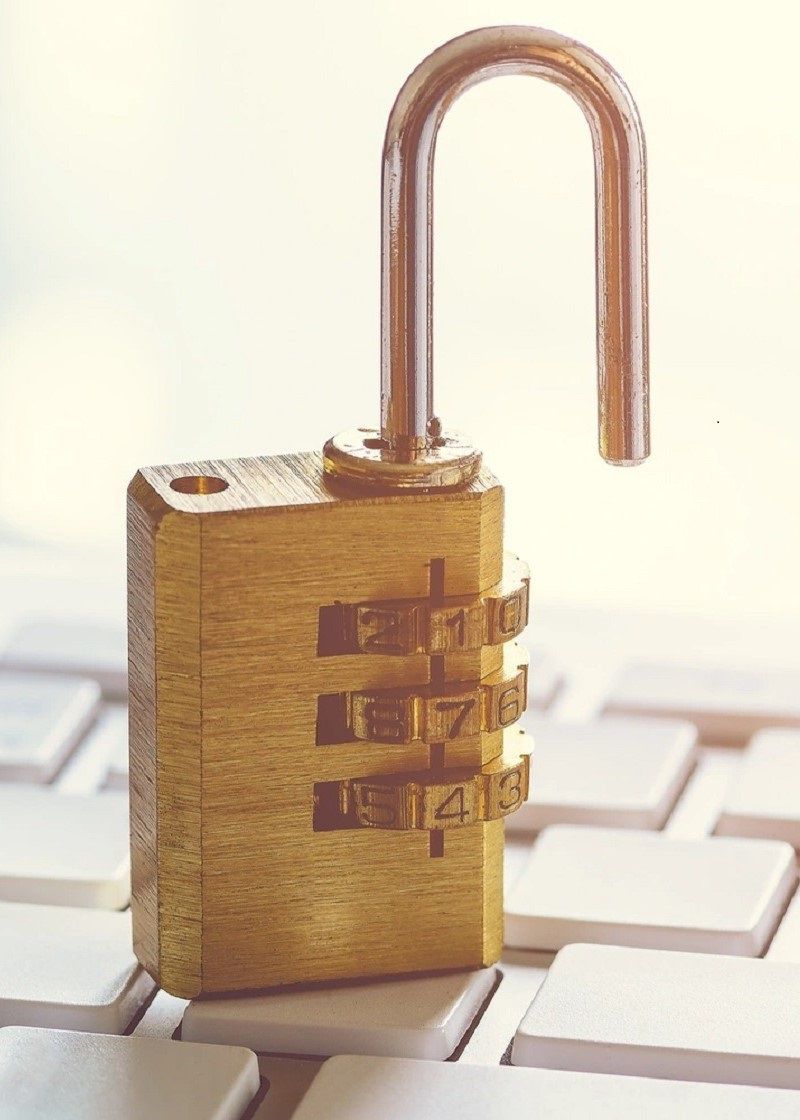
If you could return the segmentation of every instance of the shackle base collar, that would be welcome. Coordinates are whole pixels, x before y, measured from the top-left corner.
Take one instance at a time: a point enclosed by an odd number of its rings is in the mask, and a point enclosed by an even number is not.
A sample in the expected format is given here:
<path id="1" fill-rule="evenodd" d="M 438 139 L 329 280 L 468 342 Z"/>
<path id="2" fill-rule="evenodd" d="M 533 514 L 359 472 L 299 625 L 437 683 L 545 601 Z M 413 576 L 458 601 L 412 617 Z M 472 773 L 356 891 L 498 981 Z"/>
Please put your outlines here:
<path id="1" fill-rule="evenodd" d="M 400 491 L 448 490 L 464 486 L 479 472 L 482 457 L 480 451 L 471 446 L 462 434 L 455 432 L 443 432 L 432 445 L 402 456 L 381 438 L 377 429 L 350 429 L 329 439 L 323 449 L 324 470 L 328 477 L 364 489 Z"/>

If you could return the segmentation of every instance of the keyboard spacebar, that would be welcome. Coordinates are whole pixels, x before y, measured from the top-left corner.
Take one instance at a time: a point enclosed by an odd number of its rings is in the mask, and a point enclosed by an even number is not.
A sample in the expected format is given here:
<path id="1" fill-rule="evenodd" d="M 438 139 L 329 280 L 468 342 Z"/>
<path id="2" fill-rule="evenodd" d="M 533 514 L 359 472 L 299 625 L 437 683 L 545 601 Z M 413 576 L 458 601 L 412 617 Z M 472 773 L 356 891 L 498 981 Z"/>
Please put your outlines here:
<path id="1" fill-rule="evenodd" d="M 794 1120 L 798 1114 L 798 1094 L 790 1090 L 763 1089 L 740 1085 L 722 1085 L 495 1066 L 472 1066 L 466 1063 L 423 1062 L 392 1058 L 338 1057 L 326 1061 L 293 1116 L 295 1120 L 409 1120 L 435 1116 L 439 1120 L 570 1120 L 582 1118 L 597 1120 L 709 1120 L 713 1117 L 738 1118 L 768 1117 L 772 1120 Z"/>

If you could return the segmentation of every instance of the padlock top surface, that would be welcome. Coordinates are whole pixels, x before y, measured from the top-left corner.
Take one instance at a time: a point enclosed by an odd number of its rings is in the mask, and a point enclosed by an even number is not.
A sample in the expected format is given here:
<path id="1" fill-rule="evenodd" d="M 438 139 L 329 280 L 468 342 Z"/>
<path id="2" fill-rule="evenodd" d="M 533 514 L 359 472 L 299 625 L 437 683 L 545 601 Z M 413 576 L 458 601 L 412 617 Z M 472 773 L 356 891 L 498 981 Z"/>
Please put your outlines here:
<path id="1" fill-rule="evenodd" d="M 406 502 L 412 500 L 412 495 L 400 493 L 385 494 L 360 492 L 334 485 L 324 476 L 322 458 L 320 452 L 301 452 L 281 455 L 235 459 L 198 461 L 142 468 L 131 484 L 131 490 L 138 489 L 139 478 L 148 484 L 168 509 L 193 514 L 226 513 L 264 508 L 289 510 L 314 504 L 354 502 L 360 504 Z M 447 501 L 454 497 L 461 501 L 465 496 L 482 494 L 500 485 L 494 475 L 484 467 L 468 485 L 458 491 L 437 493 L 436 500 Z"/>

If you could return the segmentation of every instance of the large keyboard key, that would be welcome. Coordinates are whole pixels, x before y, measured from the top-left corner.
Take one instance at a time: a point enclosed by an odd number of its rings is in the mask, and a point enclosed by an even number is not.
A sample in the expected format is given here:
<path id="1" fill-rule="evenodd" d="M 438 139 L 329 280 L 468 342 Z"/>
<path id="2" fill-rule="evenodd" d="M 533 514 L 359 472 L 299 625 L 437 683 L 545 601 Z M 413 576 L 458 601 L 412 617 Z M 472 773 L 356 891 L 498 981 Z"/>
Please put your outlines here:
<path id="1" fill-rule="evenodd" d="M 296 991 L 259 996 L 204 999 L 192 1001 L 183 1019 L 182 1037 L 189 1040 L 245 1045 L 256 1051 L 324 1056 L 340 1053 L 354 1053 L 444 1060 L 453 1053 L 491 991 L 496 979 L 495 969 L 487 968 L 478 971 Z"/>
<path id="2" fill-rule="evenodd" d="M 0 1025 L 43 1026 L 121 1034 L 154 988 L 154 983 L 137 962 L 132 947 L 130 914 L 8 903 L 0 903 Z"/>
<path id="3" fill-rule="evenodd" d="M 424 1117 L 440 1120 L 646 1120 L 796 1120 L 800 1103 L 795 1091 L 736 1085 L 720 1085 L 497 1066 L 492 1067 L 361 1057 L 337 1057 L 325 1062 L 292 1120 L 419 1120 Z"/>
<path id="4" fill-rule="evenodd" d="M 693 724 L 677 721 L 608 718 L 585 723 L 563 723 L 536 717 L 527 719 L 526 730 L 534 736 L 534 776 L 528 801 L 505 821 L 507 831 L 539 830 L 556 823 L 588 824 L 641 829 L 661 829 L 694 765 L 697 731 Z"/>
<path id="5" fill-rule="evenodd" d="M 800 964 L 800 892 L 794 896 L 785 914 L 765 956 L 768 960 L 789 961 Z"/>
<path id="6" fill-rule="evenodd" d="M 123 794 L 110 792 L 86 797 L 61 794 L 51 788 L 10 786 L 0 786 L 0 899 L 56 905 L 119 909 L 127 905 L 130 894 L 130 868 L 127 799 Z"/>
<path id="7" fill-rule="evenodd" d="M 575 944 L 560 950 L 512 1043 L 512 1063 L 520 1065 L 675 1079 L 800 1089 L 800 969 L 795 964 L 721 956 Z"/>
<path id="8" fill-rule="evenodd" d="M 684 719 L 697 724 L 702 742 L 724 745 L 744 745 L 758 729 L 772 726 L 800 727 L 800 673 L 796 671 L 753 670 L 749 671 L 641 663 L 628 666 L 613 685 L 605 706 L 605 712 L 617 714 L 666 716 Z"/>
<path id="9" fill-rule="evenodd" d="M 125 629 L 77 621 L 48 621 L 32 620 L 15 632 L 0 654 L 0 666 L 11 669 L 90 677 L 99 683 L 105 696 L 111 699 L 125 699 L 127 695 L 127 647 Z"/>
<path id="10" fill-rule="evenodd" d="M 800 733 L 778 730 L 766 730 L 756 736 L 746 751 L 727 792 L 715 831 L 720 835 L 754 836 L 784 840 L 800 849 Z"/>
<path id="11" fill-rule="evenodd" d="M 96 715 L 100 698 L 100 689 L 96 683 L 88 680 L 56 679 L 37 674 L 25 674 L 0 671 L 0 781 L 49 782 L 83 736 Z"/>
<path id="12" fill-rule="evenodd" d="M 541 833 L 506 905 L 506 943 L 515 947 L 556 950 L 571 942 L 581 941 L 748 956 L 759 956 L 770 939 L 797 883 L 797 873 L 793 849 L 782 842 L 720 838 L 684 840 L 657 833 L 563 826 L 555 826 Z"/>
<path id="13" fill-rule="evenodd" d="M 0 1031 L 0 1096 L 4 1120 L 107 1120 L 174 1120 L 181 1117 L 193 1120 L 239 1120 L 261 1086 L 255 1054 L 241 1048 L 217 1047 L 144 1038 L 135 1038 L 23 1027 L 6 1027 Z"/>

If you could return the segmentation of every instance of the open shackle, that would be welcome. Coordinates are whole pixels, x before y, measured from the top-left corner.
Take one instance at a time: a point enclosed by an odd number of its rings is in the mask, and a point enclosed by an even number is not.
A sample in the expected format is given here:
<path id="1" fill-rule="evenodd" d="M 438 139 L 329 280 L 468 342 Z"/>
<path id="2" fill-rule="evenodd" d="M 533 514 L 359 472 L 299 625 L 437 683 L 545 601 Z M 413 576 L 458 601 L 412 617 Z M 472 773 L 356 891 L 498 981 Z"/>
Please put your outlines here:
<path id="1" fill-rule="evenodd" d="M 353 430 L 330 439 L 324 449 L 325 468 L 330 474 L 367 485 L 424 490 L 465 484 L 479 469 L 481 455 L 460 436 L 443 430 L 433 410 L 432 310 L 433 174 L 437 133 L 448 108 L 467 89 L 487 79 L 503 74 L 532 74 L 568 91 L 583 110 L 591 133 L 595 166 L 597 365 L 599 445 L 601 456 L 611 463 L 631 466 L 649 455 L 647 252 L 646 233 L 646 161 L 644 136 L 636 105 L 622 79 L 605 60 L 583 45 L 552 31 L 523 26 L 501 26 L 473 30 L 439 47 L 416 68 L 400 90 L 389 117 L 383 151 L 381 331 L 381 431 Z"/>

